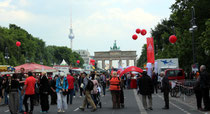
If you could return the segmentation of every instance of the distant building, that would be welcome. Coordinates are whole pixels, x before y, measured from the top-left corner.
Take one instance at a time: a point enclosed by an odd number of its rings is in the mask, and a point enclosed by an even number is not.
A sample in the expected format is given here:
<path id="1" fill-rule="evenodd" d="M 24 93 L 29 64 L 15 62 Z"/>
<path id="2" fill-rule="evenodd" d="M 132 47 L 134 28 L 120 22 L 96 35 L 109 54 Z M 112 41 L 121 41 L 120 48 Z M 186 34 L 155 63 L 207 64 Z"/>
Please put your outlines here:
<path id="1" fill-rule="evenodd" d="M 109 69 L 114 67 L 115 68 L 119 68 L 129 66 L 136 66 L 137 62 L 136 60 L 137 54 L 136 56 L 136 51 L 122 51 L 121 52 L 120 47 L 117 46 L 116 40 L 115 39 L 113 46 L 109 48 L 111 49 L 108 51 L 104 51 L 94 52 L 94 58 L 96 62 L 97 66 L 98 67 L 104 69 Z"/>
<path id="2" fill-rule="evenodd" d="M 83 59 L 84 60 L 84 64 L 89 65 L 90 58 L 91 60 L 90 54 L 88 50 L 73 50 L 80 55 Z"/>

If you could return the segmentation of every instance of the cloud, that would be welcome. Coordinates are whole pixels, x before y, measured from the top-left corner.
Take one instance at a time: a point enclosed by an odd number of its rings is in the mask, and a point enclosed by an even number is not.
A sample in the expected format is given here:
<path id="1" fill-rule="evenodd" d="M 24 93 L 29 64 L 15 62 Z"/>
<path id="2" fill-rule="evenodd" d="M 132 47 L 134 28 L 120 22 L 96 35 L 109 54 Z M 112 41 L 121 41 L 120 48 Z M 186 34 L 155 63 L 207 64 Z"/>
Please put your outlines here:
<path id="1" fill-rule="evenodd" d="M 11 0 L 6 0 L 1 2 L 0 3 L 0 8 L 11 8 L 11 4 L 10 6 Z"/>
<path id="2" fill-rule="evenodd" d="M 117 40 L 117 43 L 121 45 L 121 50 L 140 50 L 145 42 L 146 44 L 146 37 L 150 36 L 149 32 L 151 28 L 155 26 L 159 22 L 161 17 L 152 13 L 145 9 L 150 2 L 155 0 L 147 0 L 149 1 L 141 0 L 72 0 L 74 1 L 65 0 L 61 1 L 57 0 L 49 1 L 51 0 L 42 1 L 44 0 L 5 0 L 2 2 L 0 2 L 0 20 L 1 26 L 5 24 L 12 23 L 16 24 L 20 26 L 25 29 L 34 36 L 37 36 L 43 39 L 49 45 L 55 45 L 66 46 L 70 47 L 68 38 L 70 23 L 70 19 L 69 15 L 70 11 L 66 10 L 72 5 L 73 9 L 73 30 L 75 35 L 74 44 L 74 49 L 88 49 L 93 52 L 97 50 L 105 50 L 112 46 L 114 40 Z M 130 38 L 135 32 L 135 28 L 143 28 L 147 30 L 148 34 L 143 38 L 139 41 L 134 41 Z"/>
<path id="3" fill-rule="evenodd" d="M 160 17 L 149 13 L 140 8 L 136 8 L 128 10 L 124 10 L 120 8 L 107 8 L 107 9 L 96 11 L 84 19 L 78 19 L 74 21 L 73 27 L 75 36 L 74 44 L 78 43 L 82 45 L 82 47 L 79 45 L 74 48 L 81 48 L 86 47 L 90 48 L 91 51 L 96 51 L 109 49 L 110 46 L 112 46 L 114 40 L 117 40 L 118 44 L 119 45 L 120 45 L 122 50 L 137 50 L 138 48 L 138 56 L 141 52 L 140 48 L 141 50 L 142 46 L 146 43 L 146 37 L 150 37 L 150 33 L 149 32 L 151 27 L 155 26 L 160 19 Z M 130 38 L 135 32 L 135 28 L 146 29 L 148 33 L 146 36 L 140 36 L 140 40 L 134 41 Z M 96 47 L 98 48 L 93 48 Z"/>
<path id="4" fill-rule="evenodd" d="M 160 18 L 144 11 L 143 9 L 137 8 L 127 11 L 123 11 L 122 9 L 118 8 L 108 8 L 110 9 L 106 9 L 105 12 L 101 11 L 97 11 L 85 19 L 82 19 L 76 20 L 75 25 L 76 25 L 75 30 L 80 29 L 77 31 L 82 31 L 82 34 L 87 37 L 94 38 L 95 36 L 99 36 L 105 33 L 111 34 L 109 35 L 113 37 L 114 37 L 123 33 L 123 34 L 127 34 L 124 32 L 127 31 L 129 29 L 134 29 L 134 27 L 136 27 L 147 28 L 148 30 L 155 25 Z"/>
<path id="5" fill-rule="evenodd" d="M 13 0 L 7 0 L 0 2 L 0 15 L 1 21 L 6 22 L 16 22 L 14 23 L 18 22 L 22 22 L 27 23 L 28 21 L 32 21 L 35 16 L 31 13 L 24 10 L 19 9 L 18 6 L 21 5 L 25 5 L 24 6 L 28 5 L 28 2 L 25 0 L 18 0 L 18 4 L 20 5 L 17 5 L 13 4 L 12 1 Z"/>
<path id="6" fill-rule="evenodd" d="M 29 6 L 31 4 L 26 0 L 19 0 L 19 5 L 22 6 Z"/>

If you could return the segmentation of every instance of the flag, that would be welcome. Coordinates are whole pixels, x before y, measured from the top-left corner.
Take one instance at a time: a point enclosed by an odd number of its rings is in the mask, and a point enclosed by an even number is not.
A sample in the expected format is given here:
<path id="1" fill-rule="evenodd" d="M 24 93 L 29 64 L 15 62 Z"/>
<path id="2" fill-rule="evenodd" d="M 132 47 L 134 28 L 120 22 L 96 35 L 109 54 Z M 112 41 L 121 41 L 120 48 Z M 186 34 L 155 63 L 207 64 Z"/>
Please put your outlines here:
<path id="1" fill-rule="evenodd" d="M 154 64 L 155 60 L 154 55 L 154 48 L 153 37 L 149 38 L 147 38 L 147 62 L 150 63 Z"/>

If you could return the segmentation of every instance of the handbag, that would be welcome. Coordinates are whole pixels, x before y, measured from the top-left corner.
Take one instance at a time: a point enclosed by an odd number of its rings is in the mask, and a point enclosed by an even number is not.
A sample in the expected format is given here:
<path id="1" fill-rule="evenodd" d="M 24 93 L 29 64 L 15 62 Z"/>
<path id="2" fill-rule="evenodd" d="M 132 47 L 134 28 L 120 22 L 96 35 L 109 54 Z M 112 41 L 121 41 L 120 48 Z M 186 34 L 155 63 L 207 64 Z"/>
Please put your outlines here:
<path id="1" fill-rule="evenodd" d="M 81 82 L 80 88 L 84 88 L 84 84 L 82 83 Z"/>
<path id="2" fill-rule="evenodd" d="M 66 94 L 67 96 L 67 91 L 66 90 L 61 93 L 65 96 Z"/>

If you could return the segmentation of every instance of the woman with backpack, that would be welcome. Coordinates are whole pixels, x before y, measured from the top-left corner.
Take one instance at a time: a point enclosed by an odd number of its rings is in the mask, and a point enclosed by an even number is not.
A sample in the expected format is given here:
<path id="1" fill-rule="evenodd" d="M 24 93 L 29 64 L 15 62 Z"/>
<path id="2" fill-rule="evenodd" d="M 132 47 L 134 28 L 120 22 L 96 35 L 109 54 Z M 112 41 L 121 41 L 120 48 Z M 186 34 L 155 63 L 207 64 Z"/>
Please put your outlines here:
<path id="1" fill-rule="evenodd" d="M 120 107 L 120 89 L 121 91 L 120 85 L 120 81 L 121 81 L 119 77 L 117 77 L 117 73 L 115 70 L 112 75 L 112 78 L 110 78 L 110 89 L 112 97 L 113 107 L 113 109 L 119 109 Z"/>

